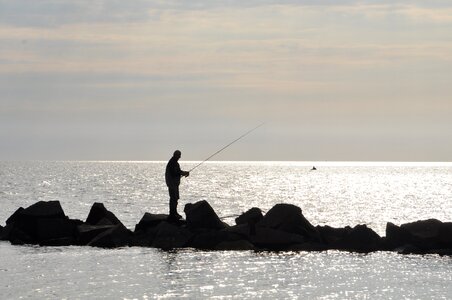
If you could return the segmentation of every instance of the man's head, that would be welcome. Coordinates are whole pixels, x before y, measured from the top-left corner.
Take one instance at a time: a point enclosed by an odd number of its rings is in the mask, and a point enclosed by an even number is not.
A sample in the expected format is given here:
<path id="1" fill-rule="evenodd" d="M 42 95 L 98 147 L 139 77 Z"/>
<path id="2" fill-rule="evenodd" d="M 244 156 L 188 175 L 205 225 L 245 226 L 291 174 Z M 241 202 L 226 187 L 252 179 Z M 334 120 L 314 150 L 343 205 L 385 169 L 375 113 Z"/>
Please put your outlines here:
<path id="1" fill-rule="evenodd" d="M 176 150 L 173 155 L 173 157 L 177 158 L 178 160 L 181 156 L 181 151 L 177 150 Z"/>

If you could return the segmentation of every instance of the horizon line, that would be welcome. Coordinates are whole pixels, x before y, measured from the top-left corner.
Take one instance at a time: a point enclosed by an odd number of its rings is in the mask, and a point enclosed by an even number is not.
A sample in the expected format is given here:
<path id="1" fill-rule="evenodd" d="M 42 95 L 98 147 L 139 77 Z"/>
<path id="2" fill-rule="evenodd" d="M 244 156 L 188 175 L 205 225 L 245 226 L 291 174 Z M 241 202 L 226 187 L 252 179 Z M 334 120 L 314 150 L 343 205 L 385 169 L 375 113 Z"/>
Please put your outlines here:
<path id="1" fill-rule="evenodd" d="M 205 161 L 206 164 L 217 163 L 228 163 L 232 164 L 234 163 L 241 164 L 239 163 L 272 164 L 294 164 L 302 166 L 306 165 L 307 166 L 311 165 L 328 166 L 334 165 L 339 166 L 381 166 L 406 166 L 410 165 L 415 166 L 452 166 L 452 161 L 375 161 L 353 160 L 348 161 L 346 160 L 335 161 L 323 160 L 308 160 L 304 161 L 302 160 L 298 161 L 288 160 L 217 160 L 215 161 Z M 168 160 L 0 160 L 0 162 L 57 162 L 104 163 L 166 163 Z M 180 164 L 193 164 L 203 162 L 200 160 L 181 160 Z"/>

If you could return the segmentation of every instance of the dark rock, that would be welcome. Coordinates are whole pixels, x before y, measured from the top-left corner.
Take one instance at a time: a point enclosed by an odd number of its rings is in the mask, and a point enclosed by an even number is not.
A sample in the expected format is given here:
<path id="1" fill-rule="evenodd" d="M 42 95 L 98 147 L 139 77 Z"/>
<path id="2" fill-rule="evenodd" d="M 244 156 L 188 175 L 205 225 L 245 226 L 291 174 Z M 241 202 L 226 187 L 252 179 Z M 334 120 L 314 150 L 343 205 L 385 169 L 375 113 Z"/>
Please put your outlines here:
<path id="1" fill-rule="evenodd" d="M 42 242 L 48 240 L 58 239 L 71 237 L 71 238 L 75 239 L 78 222 L 77 220 L 63 219 L 44 218 L 40 218 L 36 220 L 36 234 L 35 238 L 37 242 Z"/>
<path id="2" fill-rule="evenodd" d="M 403 224 L 400 227 L 405 230 L 409 232 L 412 235 L 416 237 L 424 239 L 435 238 L 437 237 L 440 229 L 443 225 L 444 224 L 440 221 L 435 219 L 430 219 L 426 220 L 422 220 L 414 222 Z"/>
<path id="3" fill-rule="evenodd" d="M 205 230 L 196 232 L 193 237 L 188 246 L 198 249 L 211 250 L 215 249 L 217 245 L 223 242 L 230 242 L 239 240 L 244 239 L 244 236 L 235 232 L 231 231 L 230 232 L 228 227 L 227 229 L 216 231 L 218 230 Z"/>
<path id="4" fill-rule="evenodd" d="M 412 244 L 414 242 L 414 238 L 409 231 L 394 224 L 390 222 L 388 222 L 386 226 L 386 235 L 384 239 L 383 238 L 384 248 L 387 250 L 394 250 L 404 245 Z"/>
<path id="5" fill-rule="evenodd" d="M 3 227 L 2 226 L 2 230 L 0 232 L 0 240 L 5 241 L 9 240 L 9 236 L 11 231 L 13 227 L 14 226 L 10 224 Z"/>
<path id="6" fill-rule="evenodd" d="M 253 228 L 250 228 L 249 224 L 241 224 L 239 225 L 231 226 L 222 230 L 221 231 L 231 235 L 237 237 L 236 239 L 243 239 L 250 240 L 250 237 L 256 234 L 256 226 L 253 226 Z"/>
<path id="7" fill-rule="evenodd" d="M 128 245 L 130 240 L 132 236 L 132 232 L 123 225 L 122 224 L 118 224 L 113 227 L 101 233 L 88 243 L 88 246 L 100 247 L 105 248 L 110 248 L 123 247 Z"/>
<path id="8" fill-rule="evenodd" d="M 135 232 L 144 231 L 145 231 L 149 228 L 154 227 L 158 225 L 162 222 L 167 220 L 168 216 L 169 215 L 163 214 L 151 214 L 147 212 L 146 212 L 139 222 L 135 227 Z"/>
<path id="9" fill-rule="evenodd" d="M 97 203 L 96 201 L 91 208 L 85 223 L 92 225 L 115 225 L 122 224 L 118 218 L 111 212 L 105 208 L 105 206 L 101 203 Z"/>
<path id="10" fill-rule="evenodd" d="M 43 241 L 38 244 L 41 246 L 66 246 L 77 245 L 77 241 L 75 238 L 71 237 L 65 237 L 61 238 L 53 239 Z"/>
<path id="11" fill-rule="evenodd" d="M 426 220 L 422 220 L 410 223 L 403 224 L 399 227 L 411 235 L 411 241 L 413 245 L 425 252 L 435 249 L 440 249 L 444 247 L 440 237 L 440 233 L 448 230 L 446 229 L 449 225 L 444 225 L 441 221 L 434 219 L 430 219 Z"/>
<path id="12" fill-rule="evenodd" d="M 98 226 L 114 226 L 119 224 L 113 224 L 115 223 L 111 220 L 107 218 L 102 218 L 102 219 L 98 221 L 95 225 Z"/>
<path id="13" fill-rule="evenodd" d="M 452 249 L 452 223 L 448 222 L 447 223 L 443 223 L 443 224 L 438 231 L 438 240 L 441 245 L 446 248 Z"/>
<path id="14" fill-rule="evenodd" d="M 141 232 L 138 234 L 134 234 L 131 238 L 129 244 L 129 246 L 140 247 L 151 247 L 155 236 L 155 233 L 151 234 L 148 234 L 148 232 Z"/>
<path id="15" fill-rule="evenodd" d="M 187 227 L 187 223 L 186 220 L 182 219 L 180 219 L 172 217 L 168 217 L 166 221 L 167 222 L 176 226 L 180 227 L 184 226 Z"/>
<path id="16" fill-rule="evenodd" d="M 27 243 L 38 243 L 46 239 L 59 238 L 73 235 L 73 223 L 64 213 L 59 201 L 40 201 L 24 209 L 20 208 L 7 220 L 8 226 L 11 226 L 18 231 L 11 231 L 7 234 L 9 235 L 8 240 L 17 239 L 14 235 L 19 231 L 23 233 L 31 240 L 24 241 Z"/>
<path id="17" fill-rule="evenodd" d="M 406 244 L 404 245 L 399 247 L 395 249 L 396 252 L 400 254 L 425 254 L 426 252 L 418 247 L 414 245 L 410 244 Z"/>
<path id="18" fill-rule="evenodd" d="M 317 226 L 316 228 L 320 234 L 321 238 L 321 239 L 325 244 L 330 245 L 336 243 L 341 240 L 347 235 L 351 232 L 352 228 L 349 226 L 347 226 L 343 228 L 335 228 L 327 225 L 325 226 Z"/>
<path id="19" fill-rule="evenodd" d="M 7 219 L 5 227 L 0 226 L 0 240 L 9 240 L 13 245 L 36 244 L 46 246 L 88 245 L 98 247 L 112 248 L 126 246 L 143 246 L 170 249 L 186 247 L 217 250 L 259 250 L 320 251 L 328 249 L 337 249 L 356 252 L 368 252 L 382 250 L 390 250 L 405 254 L 427 254 L 452 255 L 452 222 L 444 223 L 436 219 L 422 220 L 398 226 L 387 222 L 386 235 L 383 239 L 366 225 L 358 225 L 354 227 L 336 228 L 328 226 L 314 226 L 305 219 L 299 207 L 287 204 L 277 204 L 264 216 L 259 208 L 254 207 L 237 218 L 235 226 L 230 226 L 222 222 L 210 205 L 205 201 L 186 205 L 184 210 L 188 219 L 169 220 L 167 215 L 146 213 L 135 227 L 134 233 L 125 227 L 114 214 L 106 209 L 102 203 L 94 203 L 87 218 L 86 224 L 79 220 L 72 220 L 67 217 L 58 201 L 40 201 L 26 208 L 19 208 Z"/>
<path id="20" fill-rule="evenodd" d="M 10 224 L 14 223 L 19 217 L 19 216 L 24 209 L 23 207 L 19 207 L 6 221 L 7 226 L 9 224 Z"/>
<path id="21" fill-rule="evenodd" d="M 257 208 L 258 207 L 253 207 L 235 219 L 235 223 L 238 225 L 243 224 L 255 224 L 257 223 L 263 219 L 263 215 L 261 209 Z"/>
<path id="22" fill-rule="evenodd" d="M 11 245 L 18 245 L 18 246 L 22 245 L 26 245 L 27 243 L 19 239 L 15 239 L 17 240 L 13 240 L 9 243 L 11 243 Z"/>
<path id="23" fill-rule="evenodd" d="M 333 244 L 332 247 L 336 249 L 351 251 L 356 252 L 362 252 L 366 253 L 374 251 L 381 250 L 382 246 L 382 241 L 380 236 L 376 232 L 369 228 L 365 225 L 356 225 L 350 232 L 344 236 L 344 238 Z"/>
<path id="24" fill-rule="evenodd" d="M 225 251 L 229 251 L 233 250 L 234 251 L 255 250 L 255 247 L 249 241 L 245 240 L 237 240 L 233 241 L 224 241 L 215 246 L 215 250 Z"/>
<path id="25" fill-rule="evenodd" d="M 269 210 L 262 220 L 258 224 L 258 225 L 271 228 L 290 233 L 301 235 L 314 241 L 320 241 L 320 236 L 318 232 L 314 226 L 308 221 L 305 218 L 302 214 L 302 210 L 298 207 L 294 205 L 288 204 L 278 204 Z"/>
<path id="26" fill-rule="evenodd" d="M 6 226 L 4 231 L 7 231 L 7 237 L 6 239 L 10 241 L 13 245 L 34 244 L 35 240 L 26 233 L 19 229 L 19 228 L 15 227 L 11 224 Z"/>
<path id="27" fill-rule="evenodd" d="M 210 205 L 207 201 L 203 200 L 192 204 L 190 203 L 185 205 L 184 211 L 186 215 L 187 226 L 194 229 L 198 228 L 217 229 L 223 229 L 229 226 L 220 220 L 218 216 Z"/>
<path id="28" fill-rule="evenodd" d="M 224 240 L 222 236 L 220 236 L 219 231 L 215 230 L 206 230 L 202 231 L 199 231 L 195 233 L 193 237 L 190 241 L 188 245 L 188 246 L 196 249 L 207 250 L 212 250 L 220 243 Z"/>
<path id="29" fill-rule="evenodd" d="M 158 225 L 157 226 L 149 227 L 144 230 L 141 230 L 135 231 L 132 239 L 130 245 L 132 246 L 136 246 L 151 247 L 159 229 Z M 169 223 L 175 226 L 179 226 L 177 224 L 171 223 Z M 158 224 L 161 225 L 162 222 Z"/>
<path id="30" fill-rule="evenodd" d="M 17 213 L 21 216 L 28 216 L 38 218 L 67 218 L 63 210 L 59 201 L 40 201 Z"/>
<path id="31" fill-rule="evenodd" d="M 285 250 L 292 251 L 323 251 L 328 249 L 328 248 L 325 244 L 316 242 L 312 242 L 310 241 L 300 244 L 296 244 L 289 247 Z"/>
<path id="32" fill-rule="evenodd" d="M 431 253 L 433 254 L 437 254 L 441 256 L 452 256 L 452 250 L 451 248 L 447 248 L 445 249 L 438 249 L 434 250 L 435 251 Z"/>
<path id="33" fill-rule="evenodd" d="M 254 230 L 250 229 L 249 225 L 242 224 L 240 225 L 232 226 L 226 229 L 222 230 L 222 232 L 228 232 L 229 234 L 233 234 L 236 240 L 247 240 L 257 248 L 264 249 L 279 251 L 291 249 L 292 246 L 301 244 L 305 244 L 310 239 L 301 235 L 287 232 L 276 229 L 271 228 L 258 225 L 255 226 Z"/>
<path id="34" fill-rule="evenodd" d="M 81 245 L 86 245 L 90 242 L 96 237 L 100 234 L 108 230 L 112 229 L 115 225 L 95 225 L 83 224 L 78 226 L 77 227 L 77 236 L 78 244 Z"/>
<path id="35" fill-rule="evenodd" d="M 229 240 L 233 240 L 233 239 L 237 240 L 241 239 L 245 239 L 249 240 L 251 236 L 255 235 L 256 233 L 256 226 L 252 226 L 255 228 L 250 228 L 249 224 L 241 224 L 239 225 L 231 226 L 221 230 L 224 233 L 231 236 L 227 239 Z"/>
<path id="36" fill-rule="evenodd" d="M 191 239 L 193 235 L 190 231 L 185 228 L 177 226 L 168 222 L 164 221 L 159 224 L 156 229 L 157 231 L 154 239 L 152 243 L 153 247 L 164 249 L 172 249 L 185 247 Z"/>
<path id="37" fill-rule="evenodd" d="M 259 248 L 279 251 L 280 250 L 286 250 L 289 246 L 306 242 L 306 238 L 301 235 L 291 233 L 267 227 L 260 226 L 256 226 L 256 230 L 255 235 L 250 235 L 249 239 L 252 244 Z"/>
<path id="38" fill-rule="evenodd" d="M 155 239 L 159 230 L 161 229 L 160 225 L 164 223 L 168 223 L 176 227 L 182 227 L 186 228 L 186 222 L 183 220 L 169 220 L 165 219 L 168 215 L 153 215 L 149 214 L 147 217 L 145 213 L 145 216 L 141 219 L 145 221 L 143 222 L 140 221 L 140 226 L 136 225 L 134 235 L 130 245 L 137 246 L 152 247 Z M 159 233 L 162 234 L 163 230 Z"/>

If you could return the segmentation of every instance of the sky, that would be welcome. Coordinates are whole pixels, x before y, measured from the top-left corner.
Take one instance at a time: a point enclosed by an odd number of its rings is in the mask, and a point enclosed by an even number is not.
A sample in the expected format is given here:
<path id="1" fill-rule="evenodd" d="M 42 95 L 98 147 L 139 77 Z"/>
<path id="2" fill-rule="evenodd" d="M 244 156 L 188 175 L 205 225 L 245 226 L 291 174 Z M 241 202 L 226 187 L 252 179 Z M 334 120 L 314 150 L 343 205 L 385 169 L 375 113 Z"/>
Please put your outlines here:
<path id="1" fill-rule="evenodd" d="M 216 156 L 214 160 L 334 161 L 452 161 L 452 1 L 363 1 L 265 0 L 257 1 L 173 0 L 137 1 L 107 0 L 0 0 L 0 160 L 167 160 L 177 148 L 182 151 L 182 160 L 202 160 L 260 123 L 264 125 Z"/>

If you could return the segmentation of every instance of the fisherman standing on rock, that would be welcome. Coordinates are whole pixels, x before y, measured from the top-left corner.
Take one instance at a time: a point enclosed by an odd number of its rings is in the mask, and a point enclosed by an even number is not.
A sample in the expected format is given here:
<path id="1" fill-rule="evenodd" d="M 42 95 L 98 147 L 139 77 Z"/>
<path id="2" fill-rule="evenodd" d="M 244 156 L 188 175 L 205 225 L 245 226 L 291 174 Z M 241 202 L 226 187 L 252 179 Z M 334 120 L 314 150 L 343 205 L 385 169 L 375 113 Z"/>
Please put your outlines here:
<path id="1" fill-rule="evenodd" d="M 181 156 L 181 151 L 177 150 L 173 153 L 173 157 L 168 161 L 166 168 L 165 177 L 166 184 L 168 188 L 170 198 L 169 203 L 169 219 L 177 220 L 183 217 L 177 213 L 177 208 L 179 196 L 179 190 L 180 180 L 182 176 L 188 177 L 190 172 L 181 170 L 180 166 L 178 162 Z"/>

